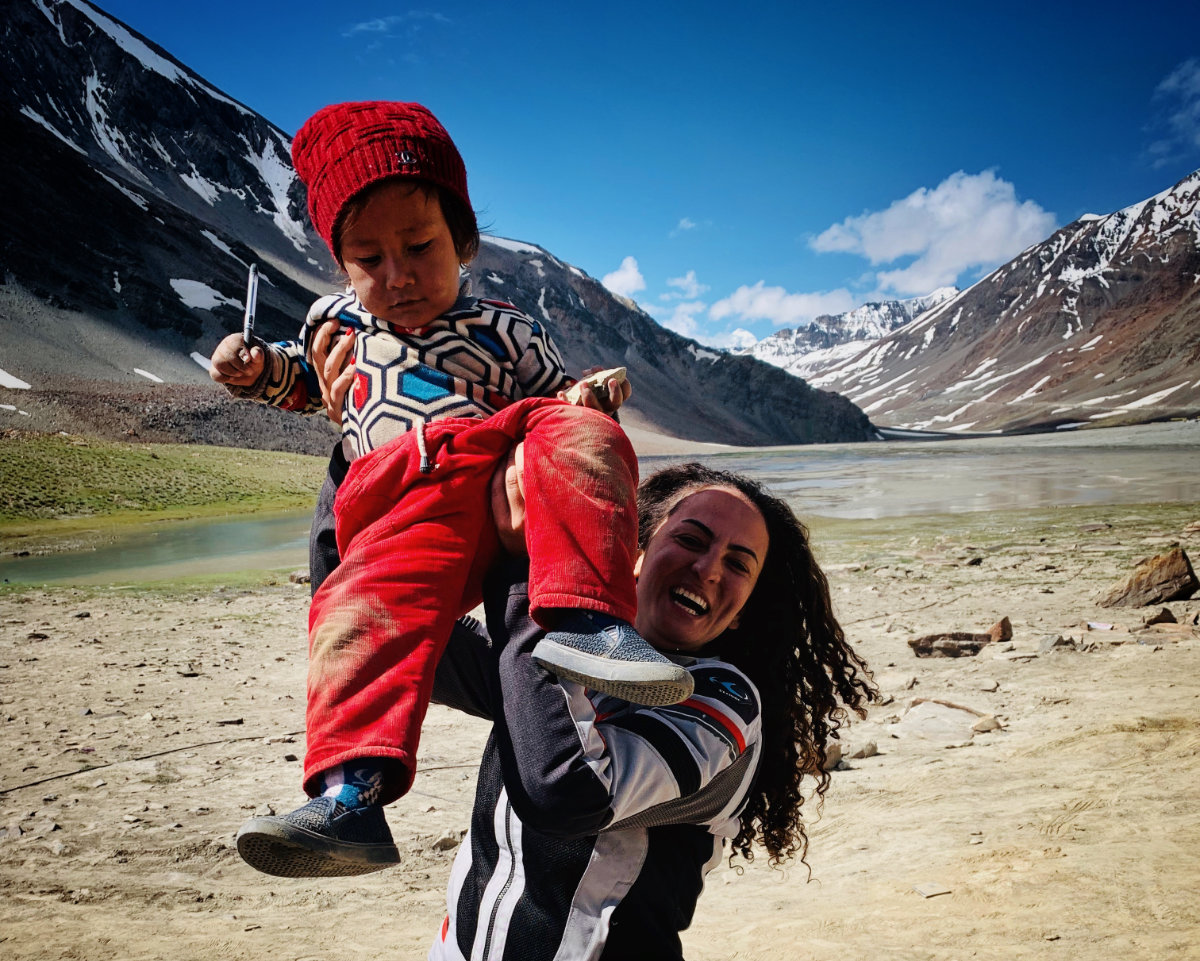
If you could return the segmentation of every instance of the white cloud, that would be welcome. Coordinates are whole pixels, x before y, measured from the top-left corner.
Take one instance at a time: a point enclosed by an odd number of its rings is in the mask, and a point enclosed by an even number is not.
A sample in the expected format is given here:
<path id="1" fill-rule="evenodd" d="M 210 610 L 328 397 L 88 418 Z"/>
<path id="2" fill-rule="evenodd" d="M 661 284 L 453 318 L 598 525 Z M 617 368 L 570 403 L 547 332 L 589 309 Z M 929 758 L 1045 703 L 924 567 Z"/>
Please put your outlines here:
<path id="1" fill-rule="evenodd" d="M 631 297 L 637 292 L 645 289 L 646 285 L 635 258 L 627 255 L 622 261 L 620 266 L 617 270 L 605 275 L 601 281 L 602 285 L 615 294 L 626 297 Z"/>
<path id="2" fill-rule="evenodd" d="M 737 328 L 733 331 L 710 334 L 706 334 L 695 338 L 706 346 L 728 350 L 732 350 L 752 346 L 758 339 L 751 333 L 742 328 Z"/>
<path id="3" fill-rule="evenodd" d="M 439 12 L 411 11 L 405 14 L 391 15 L 353 23 L 343 29 L 342 36 L 348 38 L 361 34 L 372 34 L 391 35 L 406 28 L 409 33 L 418 31 L 424 22 L 431 21 L 443 24 L 452 24 L 451 20 Z"/>
<path id="4" fill-rule="evenodd" d="M 655 316 L 662 326 L 684 337 L 700 340 L 706 337 L 700 330 L 696 319 L 697 315 L 703 312 L 707 304 L 697 301 L 676 303 L 669 314 Z"/>
<path id="5" fill-rule="evenodd" d="M 698 282 L 694 270 L 689 270 L 684 276 L 667 280 L 667 285 L 678 289 L 679 293 L 671 292 L 661 295 L 661 299 L 665 300 L 686 299 L 694 300 L 710 288 Z"/>
<path id="6" fill-rule="evenodd" d="M 1200 148 L 1200 59 L 1192 58 L 1178 65 L 1156 88 L 1155 99 L 1165 105 L 1166 115 L 1157 119 L 1156 127 L 1165 128 L 1165 134 L 1149 146 L 1149 151 L 1155 158 L 1156 167 L 1176 162 L 1180 154 L 1190 155 Z"/>
<path id="7" fill-rule="evenodd" d="M 715 302 L 708 313 L 715 321 L 735 316 L 743 321 L 767 320 L 778 326 L 793 326 L 808 322 L 820 315 L 846 312 L 857 306 L 857 299 L 846 289 L 815 293 L 791 293 L 780 287 L 766 287 L 762 280 L 751 286 L 740 286 L 731 296 Z"/>
<path id="8" fill-rule="evenodd" d="M 674 238 L 687 231 L 695 230 L 699 225 L 694 221 L 686 217 L 682 217 L 678 222 L 675 228 L 670 232 L 669 237 Z"/>
<path id="9" fill-rule="evenodd" d="M 685 233 L 700 230 L 706 230 L 712 226 L 712 222 L 708 220 L 701 222 L 696 221 L 688 217 L 682 217 L 674 228 L 669 232 L 669 237 L 673 239 Z"/>
<path id="10" fill-rule="evenodd" d="M 1018 202 L 1013 185 L 988 171 L 972 175 L 958 170 L 933 189 L 921 188 L 882 211 L 868 212 L 829 227 L 809 243 L 817 252 L 844 252 L 862 255 L 874 265 L 895 263 L 899 258 L 916 257 L 913 263 L 877 274 L 878 287 L 902 295 L 918 295 L 956 282 L 960 274 L 974 268 L 989 268 L 1005 262 L 1027 247 L 1046 238 L 1056 227 L 1055 217 L 1032 201 Z"/>
<path id="11" fill-rule="evenodd" d="M 742 328 L 737 328 L 728 335 L 730 343 L 727 345 L 733 348 L 749 348 L 759 341 L 752 333 Z"/>

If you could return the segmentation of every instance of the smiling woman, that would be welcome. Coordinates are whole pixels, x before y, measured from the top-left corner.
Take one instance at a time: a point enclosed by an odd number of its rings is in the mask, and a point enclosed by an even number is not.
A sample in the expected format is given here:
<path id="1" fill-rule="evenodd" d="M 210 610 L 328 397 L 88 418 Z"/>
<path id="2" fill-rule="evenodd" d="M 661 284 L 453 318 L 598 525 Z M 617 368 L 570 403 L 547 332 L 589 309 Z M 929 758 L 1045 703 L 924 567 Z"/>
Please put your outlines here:
<path id="1" fill-rule="evenodd" d="M 750 500 L 738 491 L 718 487 L 698 490 L 680 500 L 643 547 L 634 570 L 639 578 L 639 616 L 643 636 L 662 650 L 695 652 L 729 628 L 738 628 L 741 610 L 754 588 L 767 553 L 769 539 L 764 519 Z"/>
<path id="2" fill-rule="evenodd" d="M 861 715 L 876 693 L 862 660 L 852 651 L 832 613 L 827 585 L 809 547 L 807 533 L 786 504 L 746 477 L 685 463 L 656 472 L 639 487 L 638 632 L 691 673 L 696 690 L 684 703 L 656 708 L 636 705 L 545 674 L 531 655 L 542 633 L 530 619 L 523 567 L 494 573 L 487 588 L 488 634 L 458 630 L 438 668 L 434 699 L 495 721 L 481 764 L 470 832 L 456 859 L 449 890 L 447 918 L 430 958 L 681 959 L 680 932 L 689 926 L 707 873 L 727 851 L 752 861 L 758 843 L 775 863 L 806 853 L 802 782 L 812 777 L 818 796 L 827 788 L 826 745 L 852 710 Z M 521 506 L 496 503 L 493 510 L 502 528 Z"/>

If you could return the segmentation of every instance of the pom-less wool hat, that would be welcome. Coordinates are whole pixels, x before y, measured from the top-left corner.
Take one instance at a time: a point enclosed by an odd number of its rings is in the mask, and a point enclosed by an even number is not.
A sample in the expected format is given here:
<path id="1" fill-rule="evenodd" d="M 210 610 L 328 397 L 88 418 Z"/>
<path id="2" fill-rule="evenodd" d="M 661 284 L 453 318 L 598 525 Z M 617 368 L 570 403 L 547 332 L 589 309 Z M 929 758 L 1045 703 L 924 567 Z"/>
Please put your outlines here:
<path id="1" fill-rule="evenodd" d="M 314 227 L 333 253 L 332 230 L 341 210 L 353 196 L 379 180 L 395 176 L 418 178 L 451 191 L 471 211 L 464 163 L 449 134 L 429 110 L 417 103 L 375 101 L 334 104 L 321 109 L 304 124 L 293 141 L 292 153 L 295 169 L 307 188 L 309 211 Z"/>

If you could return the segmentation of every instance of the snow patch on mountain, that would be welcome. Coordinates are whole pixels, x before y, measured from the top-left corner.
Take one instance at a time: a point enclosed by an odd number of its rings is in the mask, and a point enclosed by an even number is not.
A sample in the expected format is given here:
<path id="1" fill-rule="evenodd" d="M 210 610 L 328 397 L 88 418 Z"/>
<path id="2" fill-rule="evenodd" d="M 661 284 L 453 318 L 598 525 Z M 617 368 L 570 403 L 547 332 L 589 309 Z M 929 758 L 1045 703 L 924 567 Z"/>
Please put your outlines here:
<path id="1" fill-rule="evenodd" d="M 223 304 L 229 305 L 241 310 L 244 305 L 237 299 L 225 296 L 208 285 L 200 281 L 185 279 L 170 279 L 170 285 L 183 303 L 188 307 L 205 310 L 211 310 Z"/>
<path id="2" fill-rule="evenodd" d="M 18 389 L 27 390 L 32 388 L 30 384 L 10 374 L 2 369 L 0 369 L 0 387 L 11 389 Z M 14 410 L 16 408 L 7 408 Z"/>
<path id="3" fill-rule="evenodd" d="M 37 111 L 26 105 L 22 105 L 20 112 L 36 122 L 64 143 L 82 155 L 87 156 L 86 151 L 60 131 L 51 123 Z"/>
<path id="4" fill-rule="evenodd" d="M 246 156 L 252 167 L 257 170 L 270 195 L 271 208 L 260 204 L 259 211 L 269 214 L 278 229 L 293 244 L 297 251 L 302 252 L 309 246 L 304 224 L 288 215 L 288 192 L 296 177 L 290 162 L 290 143 L 269 138 L 258 152 L 254 150 L 245 136 L 240 137 L 247 149 Z"/>
<path id="5" fill-rule="evenodd" d="M 482 242 L 517 253 L 523 253 L 539 255 L 544 253 L 541 248 L 522 242 L 496 236 L 487 235 L 481 237 Z"/>
<path id="6" fill-rule="evenodd" d="M 109 176 L 101 171 L 97 170 L 96 173 L 103 179 L 138 206 L 138 207 L 144 211 L 149 209 L 149 201 L 144 197 L 128 188 L 114 178 Z"/>
<path id="7" fill-rule="evenodd" d="M 172 82 L 188 85 L 202 91 L 208 96 L 233 106 L 247 115 L 253 114 L 250 110 L 203 82 L 195 75 L 152 50 L 145 42 L 131 34 L 124 26 L 106 16 L 102 12 L 79 0 L 60 0 L 88 18 L 113 39 L 119 47 L 139 62 L 144 68 L 157 74 Z M 70 46 L 57 19 L 55 10 L 43 0 L 34 0 L 35 5 L 57 28 L 64 44 Z"/>
<path id="8" fill-rule="evenodd" d="M 106 89 L 98 76 L 92 73 L 85 81 L 85 106 L 92 125 L 92 134 L 98 145 L 123 169 L 137 181 L 149 186 L 150 181 L 130 160 L 127 155 L 132 154 L 128 141 L 121 130 L 109 124 L 104 96 Z"/>

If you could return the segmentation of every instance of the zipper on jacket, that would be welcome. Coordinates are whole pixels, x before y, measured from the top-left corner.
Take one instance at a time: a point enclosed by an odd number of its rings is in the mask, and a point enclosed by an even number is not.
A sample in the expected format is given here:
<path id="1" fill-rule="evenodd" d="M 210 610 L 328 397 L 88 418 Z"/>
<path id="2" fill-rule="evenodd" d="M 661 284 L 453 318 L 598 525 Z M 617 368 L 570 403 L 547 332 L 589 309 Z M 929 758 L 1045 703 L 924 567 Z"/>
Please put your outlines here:
<path id="1" fill-rule="evenodd" d="M 489 918 L 482 958 L 486 961 L 490 958 L 491 946 L 498 912 L 514 882 L 517 866 L 517 852 L 513 851 L 512 840 L 512 808 L 511 803 L 505 794 L 504 809 L 504 844 L 510 855 L 510 865 L 508 875 L 493 903 Z"/>

